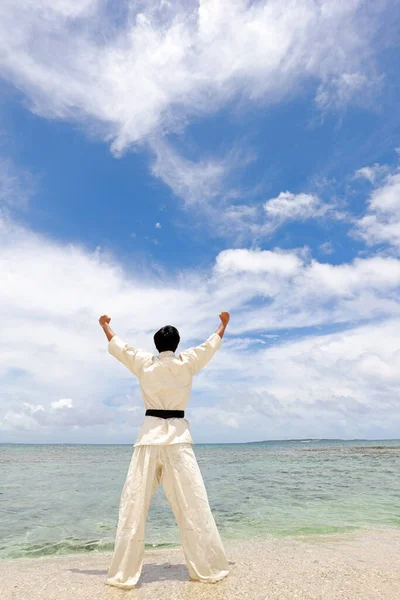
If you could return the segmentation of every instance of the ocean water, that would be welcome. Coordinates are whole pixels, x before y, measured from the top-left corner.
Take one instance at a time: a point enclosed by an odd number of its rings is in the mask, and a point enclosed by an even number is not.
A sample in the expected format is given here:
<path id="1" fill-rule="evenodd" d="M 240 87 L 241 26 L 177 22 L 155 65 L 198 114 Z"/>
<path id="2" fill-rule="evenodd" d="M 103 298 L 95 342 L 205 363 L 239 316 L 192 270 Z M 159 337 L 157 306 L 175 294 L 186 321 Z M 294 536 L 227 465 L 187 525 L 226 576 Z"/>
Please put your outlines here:
<path id="1" fill-rule="evenodd" d="M 272 442 L 244 444 L 195 444 L 194 449 L 206 486 L 214 517 L 223 539 L 258 538 L 342 532 L 364 528 L 400 528 L 400 440 L 366 441 L 349 441 Z M 112 552 L 114 545 L 120 497 L 133 451 L 133 445 L 52 445 L 0 444 L 0 559 L 91 552 Z M 146 547 L 180 545 L 179 530 L 160 485 L 153 498 L 146 526 Z"/>

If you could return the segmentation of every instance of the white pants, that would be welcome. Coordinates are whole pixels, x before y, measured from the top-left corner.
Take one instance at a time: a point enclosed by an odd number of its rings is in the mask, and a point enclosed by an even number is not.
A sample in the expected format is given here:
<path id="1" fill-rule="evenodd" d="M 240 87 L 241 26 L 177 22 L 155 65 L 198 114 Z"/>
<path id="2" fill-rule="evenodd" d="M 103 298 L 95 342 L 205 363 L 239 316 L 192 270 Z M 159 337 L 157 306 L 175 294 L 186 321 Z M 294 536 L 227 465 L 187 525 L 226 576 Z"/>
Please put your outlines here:
<path id="1" fill-rule="evenodd" d="M 120 500 L 119 517 L 113 556 L 105 581 L 106 584 L 127 588 L 134 587 L 140 577 L 143 565 L 144 553 L 145 524 L 153 495 L 160 483 L 173 512 L 178 526 L 187 568 L 191 579 L 213 583 L 222 579 L 228 574 L 228 561 L 209 503 L 204 481 L 191 443 L 179 443 L 169 445 L 144 445 L 135 447 Z"/>

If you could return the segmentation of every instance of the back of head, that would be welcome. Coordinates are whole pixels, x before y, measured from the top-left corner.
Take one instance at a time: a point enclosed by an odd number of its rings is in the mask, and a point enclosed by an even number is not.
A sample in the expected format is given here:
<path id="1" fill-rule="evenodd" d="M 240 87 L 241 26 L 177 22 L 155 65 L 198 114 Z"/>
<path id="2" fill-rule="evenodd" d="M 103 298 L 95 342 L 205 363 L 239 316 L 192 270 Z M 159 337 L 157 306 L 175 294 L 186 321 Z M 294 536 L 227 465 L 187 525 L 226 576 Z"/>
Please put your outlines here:
<path id="1" fill-rule="evenodd" d="M 180 341 L 180 336 L 178 331 L 175 327 L 170 325 L 166 325 L 157 331 L 154 336 L 154 342 L 158 352 L 161 352 L 169 350 L 175 352 L 176 349 Z"/>

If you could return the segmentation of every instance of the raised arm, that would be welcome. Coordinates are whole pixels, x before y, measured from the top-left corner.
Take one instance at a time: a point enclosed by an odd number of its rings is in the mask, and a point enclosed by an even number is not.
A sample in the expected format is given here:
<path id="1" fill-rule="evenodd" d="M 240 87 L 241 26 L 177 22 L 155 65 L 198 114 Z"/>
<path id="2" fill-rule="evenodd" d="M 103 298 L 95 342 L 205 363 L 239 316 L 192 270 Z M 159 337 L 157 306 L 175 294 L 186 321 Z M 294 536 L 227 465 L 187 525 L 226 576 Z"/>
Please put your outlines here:
<path id="1" fill-rule="evenodd" d="M 217 329 L 205 342 L 198 346 L 190 348 L 180 353 L 182 359 L 189 364 L 192 374 L 197 373 L 200 369 L 204 368 L 214 355 L 217 350 L 221 347 L 223 334 L 229 321 L 229 313 L 225 312 L 221 312 L 220 315 L 221 323 Z"/>
<path id="2" fill-rule="evenodd" d="M 99 320 L 108 340 L 108 352 L 128 368 L 135 375 L 140 378 L 143 366 L 154 356 L 151 353 L 132 347 L 117 335 L 114 332 L 109 325 L 111 318 L 106 315 L 102 315 Z"/>

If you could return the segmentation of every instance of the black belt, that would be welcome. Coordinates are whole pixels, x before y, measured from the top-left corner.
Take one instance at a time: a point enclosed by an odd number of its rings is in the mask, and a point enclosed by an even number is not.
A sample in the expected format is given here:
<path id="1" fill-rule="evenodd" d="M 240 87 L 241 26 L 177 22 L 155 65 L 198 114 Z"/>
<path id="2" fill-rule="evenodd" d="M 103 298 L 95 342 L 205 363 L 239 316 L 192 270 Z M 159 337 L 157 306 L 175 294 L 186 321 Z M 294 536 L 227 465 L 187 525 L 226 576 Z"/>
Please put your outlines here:
<path id="1" fill-rule="evenodd" d="M 164 418 L 184 418 L 184 410 L 165 410 L 151 409 L 147 409 L 145 415 L 148 416 L 152 416 Z"/>

